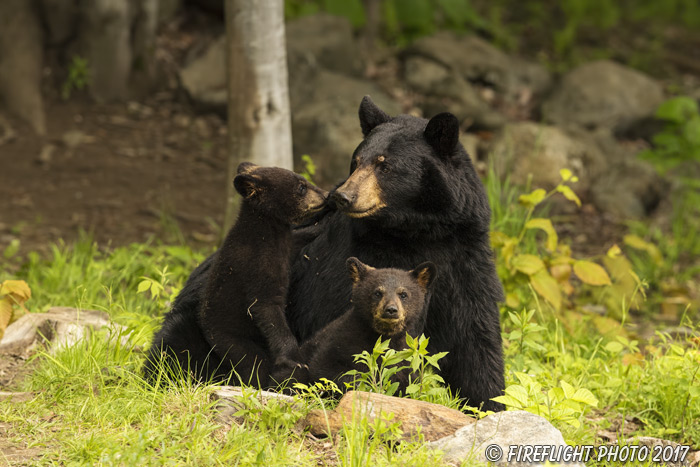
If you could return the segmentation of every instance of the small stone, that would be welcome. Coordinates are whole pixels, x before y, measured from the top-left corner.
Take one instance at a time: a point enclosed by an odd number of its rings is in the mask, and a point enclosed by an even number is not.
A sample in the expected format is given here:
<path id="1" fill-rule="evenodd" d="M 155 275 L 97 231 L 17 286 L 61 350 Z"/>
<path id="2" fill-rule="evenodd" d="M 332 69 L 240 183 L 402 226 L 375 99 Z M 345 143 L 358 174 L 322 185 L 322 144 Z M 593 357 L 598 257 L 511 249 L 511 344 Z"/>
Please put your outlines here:
<path id="1" fill-rule="evenodd" d="M 95 138 L 81 131 L 77 130 L 72 130 L 63 134 L 62 139 L 63 144 L 70 150 L 74 149 L 81 145 L 91 143 L 95 141 Z"/>
<path id="2" fill-rule="evenodd" d="M 8 326 L 0 342 L 0 353 L 11 353 L 26 354 L 39 345 L 50 343 L 52 352 L 61 347 L 70 347 L 86 336 L 90 332 L 103 327 L 110 326 L 121 329 L 122 327 L 113 323 L 109 320 L 109 315 L 105 312 L 93 310 L 80 310 L 68 307 L 52 307 L 47 313 L 30 313 L 26 314 Z"/>
<path id="3" fill-rule="evenodd" d="M 194 126 L 197 136 L 203 139 L 208 139 L 212 137 L 212 132 L 210 127 L 204 118 L 199 117 L 194 120 Z"/>
<path id="4" fill-rule="evenodd" d="M 189 128 L 192 123 L 192 119 L 188 115 L 182 114 L 176 114 L 173 118 L 173 123 L 177 126 L 181 128 Z"/>
<path id="5" fill-rule="evenodd" d="M 54 152 L 55 152 L 56 146 L 52 144 L 45 144 L 42 149 L 37 159 L 38 162 L 43 165 L 49 165 L 52 160 Z"/>

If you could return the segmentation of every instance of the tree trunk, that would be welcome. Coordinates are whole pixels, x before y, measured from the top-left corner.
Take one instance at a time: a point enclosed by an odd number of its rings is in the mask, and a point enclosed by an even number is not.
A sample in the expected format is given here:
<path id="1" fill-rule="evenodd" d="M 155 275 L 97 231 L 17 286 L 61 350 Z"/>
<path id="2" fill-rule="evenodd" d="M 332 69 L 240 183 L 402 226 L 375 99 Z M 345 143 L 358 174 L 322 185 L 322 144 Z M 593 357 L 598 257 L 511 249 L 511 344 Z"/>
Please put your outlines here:
<path id="1" fill-rule="evenodd" d="M 40 135 L 46 134 L 46 125 L 41 88 L 41 83 L 43 62 L 42 33 L 40 22 L 34 10 L 32 3 L 26 0 L 0 0 L 0 100 L 10 112 L 30 123 L 35 132 Z"/>
<path id="2" fill-rule="evenodd" d="M 238 163 L 247 161 L 266 166 L 276 166 L 291 169 L 293 165 L 290 109 L 289 105 L 283 0 L 225 0 L 227 39 L 228 105 L 228 125 L 229 141 L 227 202 L 224 221 L 224 236 L 236 218 L 240 203 L 232 184 Z"/>

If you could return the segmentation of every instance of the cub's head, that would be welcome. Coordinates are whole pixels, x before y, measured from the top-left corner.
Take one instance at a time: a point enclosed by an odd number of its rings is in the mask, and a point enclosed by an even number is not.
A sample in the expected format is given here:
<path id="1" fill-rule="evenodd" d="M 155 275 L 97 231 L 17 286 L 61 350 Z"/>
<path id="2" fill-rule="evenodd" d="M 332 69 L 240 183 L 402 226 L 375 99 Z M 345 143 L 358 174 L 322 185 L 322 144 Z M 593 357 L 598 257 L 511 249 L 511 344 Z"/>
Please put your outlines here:
<path id="1" fill-rule="evenodd" d="M 366 315 L 371 321 L 373 329 L 380 334 L 389 337 L 406 332 L 414 323 L 424 324 L 427 309 L 428 299 L 432 284 L 437 274 L 435 264 L 426 261 L 410 271 L 389 268 L 385 269 L 376 269 L 363 263 L 355 257 L 350 257 L 346 263 L 350 276 L 353 282 L 352 301 L 355 309 Z"/>
<path id="2" fill-rule="evenodd" d="M 286 223 L 293 224 L 301 222 L 324 207 L 328 193 L 318 188 L 296 173 L 285 169 L 274 167 L 261 167 L 248 162 L 243 162 L 239 166 L 233 182 L 235 188 L 244 199 L 244 203 L 248 203 L 255 209 Z"/>
<path id="3" fill-rule="evenodd" d="M 428 120 L 407 115 L 400 115 L 392 118 L 373 103 L 368 96 L 363 99 L 359 109 L 360 122 L 364 138 L 353 154 L 349 178 L 333 192 L 332 198 L 337 209 L 354 218 L 390 219 L 416 212 L 443 215 L 461 209 L 464 195 L 455 185 L 463 178 L 462 171 L 471 169 L 477 182 L 476 174 L 467 155 L 459 141 L 459 120 L 451 113 L 442 113 Z"/>

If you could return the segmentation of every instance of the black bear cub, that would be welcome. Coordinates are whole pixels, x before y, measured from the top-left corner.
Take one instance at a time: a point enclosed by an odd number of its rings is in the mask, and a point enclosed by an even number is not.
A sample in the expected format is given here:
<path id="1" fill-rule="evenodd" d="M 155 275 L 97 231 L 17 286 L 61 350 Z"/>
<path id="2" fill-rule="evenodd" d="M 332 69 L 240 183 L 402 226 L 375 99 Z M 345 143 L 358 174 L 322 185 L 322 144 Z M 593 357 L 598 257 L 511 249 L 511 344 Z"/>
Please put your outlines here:
<path id="1" fill-rule="evenodd" d="M 327 193 L 309 183 L 302 177 L 286 169 L 262 167 L 249 163 L 241 163 L 233 184 L 243 198 L 238 219 L 229 232 L 222 246 L 216 253 L 203 289 L 196 321 L 190 324 L 189 333 L 201 335 L 195 346 L 190 336 L 179 336 L 174 333 L 172 324 L 183 318 L 172 311 L 167 315 L 162 328 L 155 338 L 145 370 L 147 376 L 152 375 L 159 352 L 164 352 L 197 379 L 214 380 L 226 380 L 233 376 L 233 383 L 243 383 L 263 387 L 271 387 L 294 374 L 307 379 L 296 339 L 289 329 L 285 315 L 292 243 L 292 225 L 300 223 L 321 210 L 325 205 Z"/>
<path id="2" fill-rule="evenodd" d="M 292 241 L 292 225 L 301 222 L 324 207 L 327 193 L 309 183 L 302 177 L 285 169 L 261 167 L 248 163 L 239 166 L 233 185 L 243 197 L 238 220 L 227 236 L 210 273 L 199 317 L 205 337 L 223 363 L 218 372 L 226 374 L 235 372 L 243 383 L 264 387 L 268 387 L 289 377 L 293 371 L 303 372 L 297 340 L 288 327 L 285 315 Z"/>
<path id="3" fill-rule="evenodd" d="M 426 261 L 410 271 L 390 268 L 376 269 L 363 263 L 355 257 L 350 257 L 346 262 L 352 283 L 352 307 L 344 314 L 323 328 L 302 345 L 301 351 L 308 364 L 310 381 L 315 381 L 324 378 L 335 381 L 344 392 L 346 383 L 351 383 L 354 377 L 342 374 L 352 369 L 366 371 L 363 365 L 353 362 L 353 355 L 372 350 L 378 338 L 389 338 L 391 349 L 400 350 L 406 348 L 406 334 L 416 337 L 423 332 L 433 282 L 436 276 L 436 266 Z M 400 387 L 404 390 L 408 383 L 408 372 L 396 374 Z"/>

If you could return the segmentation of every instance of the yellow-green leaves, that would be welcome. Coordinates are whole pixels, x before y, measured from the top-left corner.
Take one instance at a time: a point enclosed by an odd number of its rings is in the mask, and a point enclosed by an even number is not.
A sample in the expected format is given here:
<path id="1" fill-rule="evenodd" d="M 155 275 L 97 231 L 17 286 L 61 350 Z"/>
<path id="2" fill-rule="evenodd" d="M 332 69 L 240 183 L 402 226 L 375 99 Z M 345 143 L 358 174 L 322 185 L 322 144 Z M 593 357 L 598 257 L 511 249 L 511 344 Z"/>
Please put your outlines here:
<path id="1" fill-rule="evenodd" d="M 555 190 L 565 196 L 569 200 L 575 202 L 577 206 L 581 207 L 581 202 L 578 197 L 570 187 L 566 185 L 558 185 Z"/>
<path id="2" fill-rule="evenodd" d="M 635 235 L 629 234 L 624 236 L 623 240 L 625 244 L 637 250 L 644 251 L 648 254 L 651 259 L 657 264 L 663 264 L 663 258 L 660 251 L 657 246 L 652 243 L 646 241 Z"/>
<path id="3" fill-rule="evenodd" d="M 583 415 L 588 406 L 594 407 L 598 406 L 598 401 L 591 391 L 585 388 L 577 388 L 565 381 L 560 381 L 560 386 L 551 388 L 545 393 L 541 385 L 533 376 L 519 372 L 514 373 L 520 384 L 509 384 L 505 390 L 505 395 L 496 397 L 491 400 L 505 404 L 507 407 L 526 411 L 546 417 L 551 421 L 561 421 L 575 427 L 580 426 L 579 418 Z"/>
<path id="4" fill-rule="evenodd" d="M 31 298 L 31 291 L 27 283 L 21 280 L 5 280 L 0 286 L 0 340 L 3 336 L 4 332 L 8 325 L 14 321 L 27 311 L 23 304 Z M 14 308 L 19 307 L 19 311 Z"/>
<path id="5" fill-rule="evenodd" d="M 534 255 L 528 254 L 523 254 L 521 255 L 517 255 L 512 259 L 511 264 L 512 267 L 517 270 L 528 275 L 532 275 L 545 268 L 544 262 L 538 257 Z"/>
<path id="6" fill-rule="evenodd" d="M 550 219 L 544 218 L 534 218 L 527 221 L 525 225 L 525 229 L 539 229 L 544 231 L 547 235 L 547 240 L 545 246 L 548 251 L 552 252 L 556 249 L 558 242 L 558 236 L 554 228 Z"/>
<path id="7" fill-rule="evenodd" d="M 558 311 L 561 307 L 561 303 L 562 299 L 561 295 L 561 291 L 557 282 L 545 269 L 541 270 L 530 278 L 530 282 L 535 291 L 546 300 Z"/>
<path id="8" fill-rule="evenodd" d="M 573 268 L 574 272 L 579 278 L 583 282 L 587 284 L 596 286 L 611 285 L 611 281 L 609 276 L 605 269 L 599 265 L 590 261 L 580 260 L 574 261 Z"/>
<path id="9" fill-rule="evenodd" d="M 565 244 L 560 244 L 557 232 L 550 219 L 543 217 L 534 217 L 535 207 L 559 192 L 567 199 L 581 206 L 581 201 L 570 186 L 578 181 L 578 177 L 569 169 L 561 169 L 560 173 L 562 181 L 551 190 L 536 189 L 519 197 L 518 202 L 522 207 L 515 208 L 523 215 L 519 230 L 509 235 L 499 232 L 492 232 L 492 244 L 498 255 L 497 268 L 506 289 L 506 304 L 509 308 L 516 309 L 523 306 L 531 306 L 532 291 L 559 312 L 576 291 L 576 283 L 571 280 L 574 274 L 586 285 L 599 286 L 609 286 L 612 282 L 605 268 L 589 260 L 578 260 L 572 257 L 571 248 Z M 607 260 L 623 254 L 618 247 L 609 250 Z M 546 237 L 542 239 L 540 234 L 532 235 L 532 230 L 545 232 Z"/>
<path id="10" fill-rule="evenodd" d="M 534 207 L 544 200 L 548 193 L 543 189 L 537 189 L 532 192 L 528 194 L 519 196 L 518 200 L 520 204 L 528 208 Z"/>

